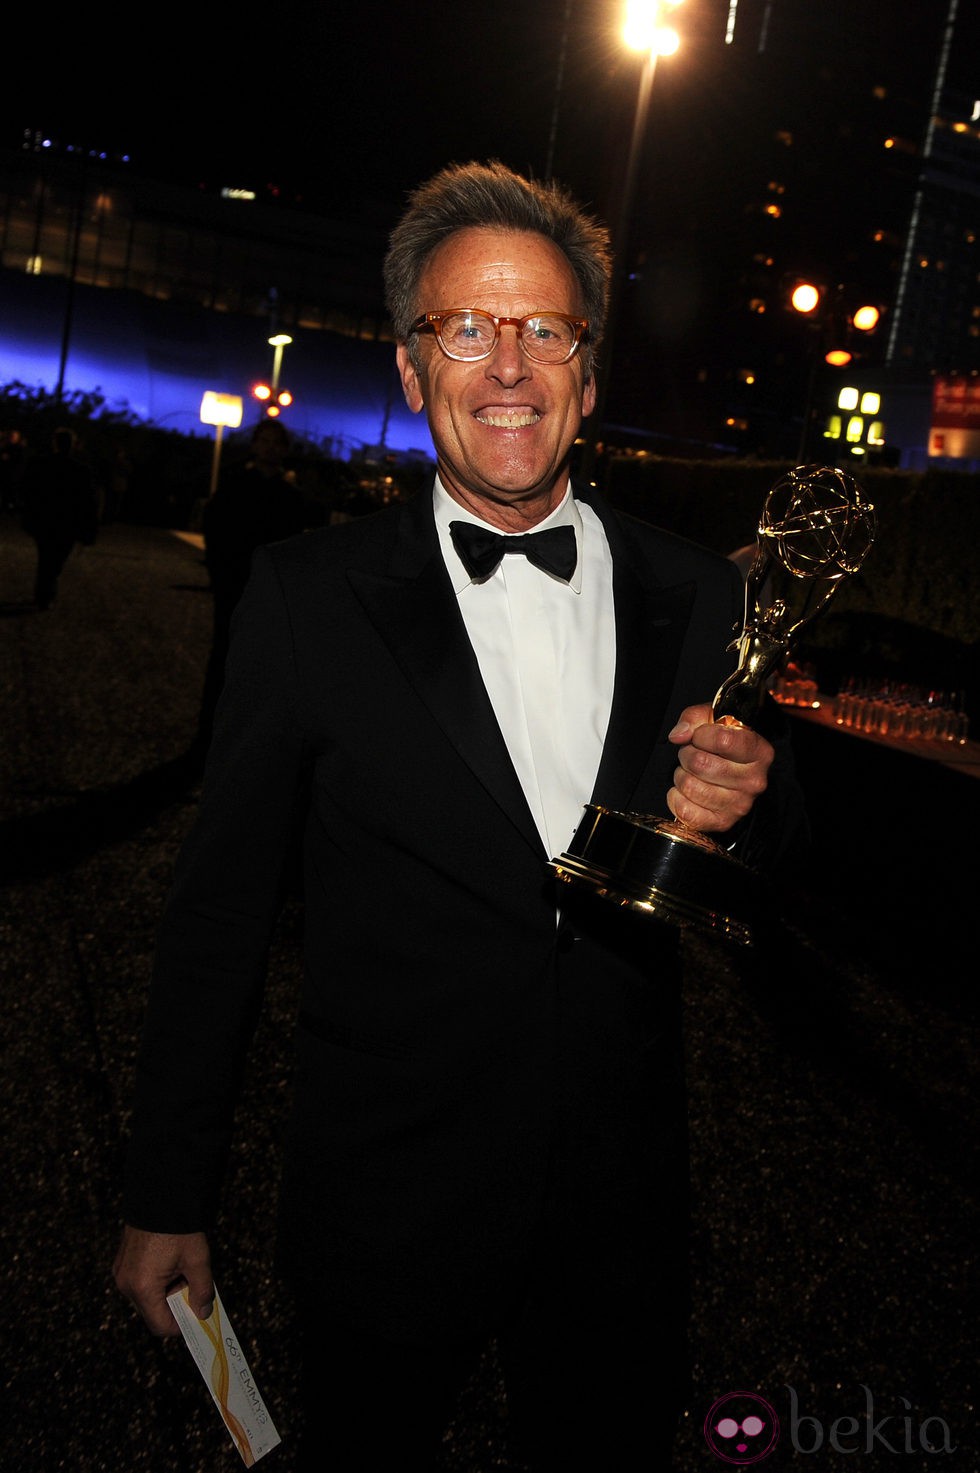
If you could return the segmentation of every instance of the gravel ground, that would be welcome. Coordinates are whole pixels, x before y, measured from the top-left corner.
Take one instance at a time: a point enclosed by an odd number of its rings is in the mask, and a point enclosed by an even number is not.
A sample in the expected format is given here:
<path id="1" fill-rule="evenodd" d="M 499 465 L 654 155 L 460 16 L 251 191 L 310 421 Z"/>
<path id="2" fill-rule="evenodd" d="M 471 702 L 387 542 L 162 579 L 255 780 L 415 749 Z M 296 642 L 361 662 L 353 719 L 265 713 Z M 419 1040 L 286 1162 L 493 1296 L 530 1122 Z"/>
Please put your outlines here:
<path id="1" fill-rule="evenodd" d="M 813 861 L 785 899 L 786 923 L 773 954 L 737 954 L 691 937 L 687 1012 L 695 1216 L 694 1395 L 672 1464 L 658 1448 L 656 1392 L 651 1392 L 651 1473 L 697 1473 L 754 1460 L 768 1469 L 980 1469 L 976 1419 L 975 1147 L 978 1114 L 974 935 L 977 779 L 837 733 L 805 728 L 797 747 L 814 821 Z M 40 615 L 30 605 L 33 547 L 9 516 L 0 518 L 0 649 L 2 806 L 0 810 L 3 1184 L 0 1469 L 213 1472 L 242 1466 L 183 1342 L 156 1343 L 117 1294 L 108 1274 L 118 1231 L 119 1158 L 154 935 L 177 848 L 194 817 L 197 790 L 181 758 L 192 738 L 210 628 L 210 597 L 199 547 L 167 530 L 112 524 L 68 562 L 56 607 Z M 298 1428 L 292 1306 L 271 1271 L 278 1133 L 289 1091 L 289 1037 L 299 972 L 300 905 L 283 912 L 215 1251 L 218 1286 L 283 1441 L 263 1466 L 288 1473 Z M 509 1468 L 492 1346 L 446 1441 L 446 1470 L 474 1473 Z M 710 1449 L 701 1427 L 714 1400 L 737 1391 L 767 1399 L 782 1423 L 779 1444 L 763 1458 Z"/>

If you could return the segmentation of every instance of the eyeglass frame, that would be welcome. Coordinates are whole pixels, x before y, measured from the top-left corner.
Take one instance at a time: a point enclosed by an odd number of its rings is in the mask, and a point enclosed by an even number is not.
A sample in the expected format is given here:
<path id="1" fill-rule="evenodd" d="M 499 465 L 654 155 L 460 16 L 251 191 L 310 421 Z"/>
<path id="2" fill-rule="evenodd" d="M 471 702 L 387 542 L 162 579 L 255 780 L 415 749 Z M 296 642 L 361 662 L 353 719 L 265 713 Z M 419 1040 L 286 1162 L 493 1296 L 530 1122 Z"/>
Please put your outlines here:
<path id="1" fill-rule="evenodd" d="M 590 324 L 588 320 L 557 311 L 544 310 L 530 313 L 520 318 L 504 316 L 498 317 L 482 309 L 456 307 L 421 314 L 408 331 L 410 336 L 431 329 L 441 350 L 450 361 L 471 363 L 484 361 L 492 355 L 499 341 L 501 325 L 514 326 L 517 331 L 517 341 L 531 361 L 546 366 L 564 366 L 571 362 L 587 337 Z M 494 323 L 495 333 L 493 342 L 486 352 L 468 357 L 459 357 L 449 352 L 442 338 L 442 322 L 453 315 L 474 313 Z M 542 317 L 558 318 L 572 327 L 576 336 L 567 357 L 559 361 L 537 358 L 529 352 L 522 340 L 522 329 L 529 322 Z"/>

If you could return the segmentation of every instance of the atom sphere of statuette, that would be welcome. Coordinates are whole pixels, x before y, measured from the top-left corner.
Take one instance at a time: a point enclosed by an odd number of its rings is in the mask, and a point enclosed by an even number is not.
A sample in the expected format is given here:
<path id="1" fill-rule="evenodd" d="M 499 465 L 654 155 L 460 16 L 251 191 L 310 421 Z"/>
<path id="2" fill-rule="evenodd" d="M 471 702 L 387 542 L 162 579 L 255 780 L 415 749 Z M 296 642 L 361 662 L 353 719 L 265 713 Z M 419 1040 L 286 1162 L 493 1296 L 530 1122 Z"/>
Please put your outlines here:
<path id="1" fill-rule="evenodd" d="M 780 563 L 795 577 L 837 579 L 856 573 L 873 545 L 876 531 L 875 509 L 853 477 L 836 467 L 809 464 L 788 472 L 773 485 L 766 499 L 758 531 Z"/>

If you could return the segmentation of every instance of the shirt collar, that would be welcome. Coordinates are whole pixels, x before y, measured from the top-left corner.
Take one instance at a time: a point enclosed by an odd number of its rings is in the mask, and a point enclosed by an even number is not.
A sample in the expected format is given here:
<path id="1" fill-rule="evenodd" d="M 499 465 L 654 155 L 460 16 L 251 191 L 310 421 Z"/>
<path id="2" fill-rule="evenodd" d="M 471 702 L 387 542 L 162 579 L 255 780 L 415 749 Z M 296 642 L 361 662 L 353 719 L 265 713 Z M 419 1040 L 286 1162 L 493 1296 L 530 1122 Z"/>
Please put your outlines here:
<path id="1" fill-rule="evenodd" d="M 446 490 L 437 473 L 434 480 L 433 501 L 436 527 L 444 560 L 457 596 L 473 581 L 458 556 L 453 545 L 449 525 L 453 521 L 468 521 L 480 526 L 490 525 L 454 500 Z M 575 533 L 577 556 L 575 571 L 567 586 L 576 594 L 581 593 L 584 540 L 581 514 L 571 491 L 570 480 L 563 499 L 545 519 L 529 530 L 536 532 L 548 528 L 571 525 Z"/>

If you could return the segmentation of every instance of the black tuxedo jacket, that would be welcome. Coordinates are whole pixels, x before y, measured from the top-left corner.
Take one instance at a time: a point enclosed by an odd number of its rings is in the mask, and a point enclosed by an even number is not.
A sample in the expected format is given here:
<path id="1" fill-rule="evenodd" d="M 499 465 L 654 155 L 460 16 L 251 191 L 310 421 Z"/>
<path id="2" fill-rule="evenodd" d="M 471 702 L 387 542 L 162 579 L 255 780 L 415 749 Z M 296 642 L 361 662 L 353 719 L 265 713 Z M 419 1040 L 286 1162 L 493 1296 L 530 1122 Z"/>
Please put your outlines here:
<path id="1" fill-rule="evenodd" d="M 682 1283 L 685 1163 L 677 936 L 668 926 L 571 893 L 555 881 L 481 679 L 437 541 L 429 492 L 405 505 L 260 549 L 236 621 L 196 827 L 183 848 L 162 926 L 139 1070 L 125 1201 L 127 1221 L 164 1232 L 207 1228 L 215 1215 L 243 1061 L 261 998 L 266 956 L 297 821 L 303 829 L 305 979 L 299 1014 L 292 1125 L 285 1146 L 281 1242 L 287 1264 L 352 1321 L 393 1336 L 462 1334 L 487 1322 L 546 1222 L 561 1223 L 570 1263 L 632 1255 L 652 1307 Z M 617 650 L 612 714 L 592 800 L 617 809 L 664 814 L 677 752 L 665 738 L 684 705 L 709 701 L 733 665 L 732 638 L 742 619 L 742 582 L 728 560 L 616 512 L 578 491 L 602 520 L 613 555 Z M 740 842 L 750 863 L 775 862 L 798 827 L 799 806 L 788 763 L 781 758 Z"/>

